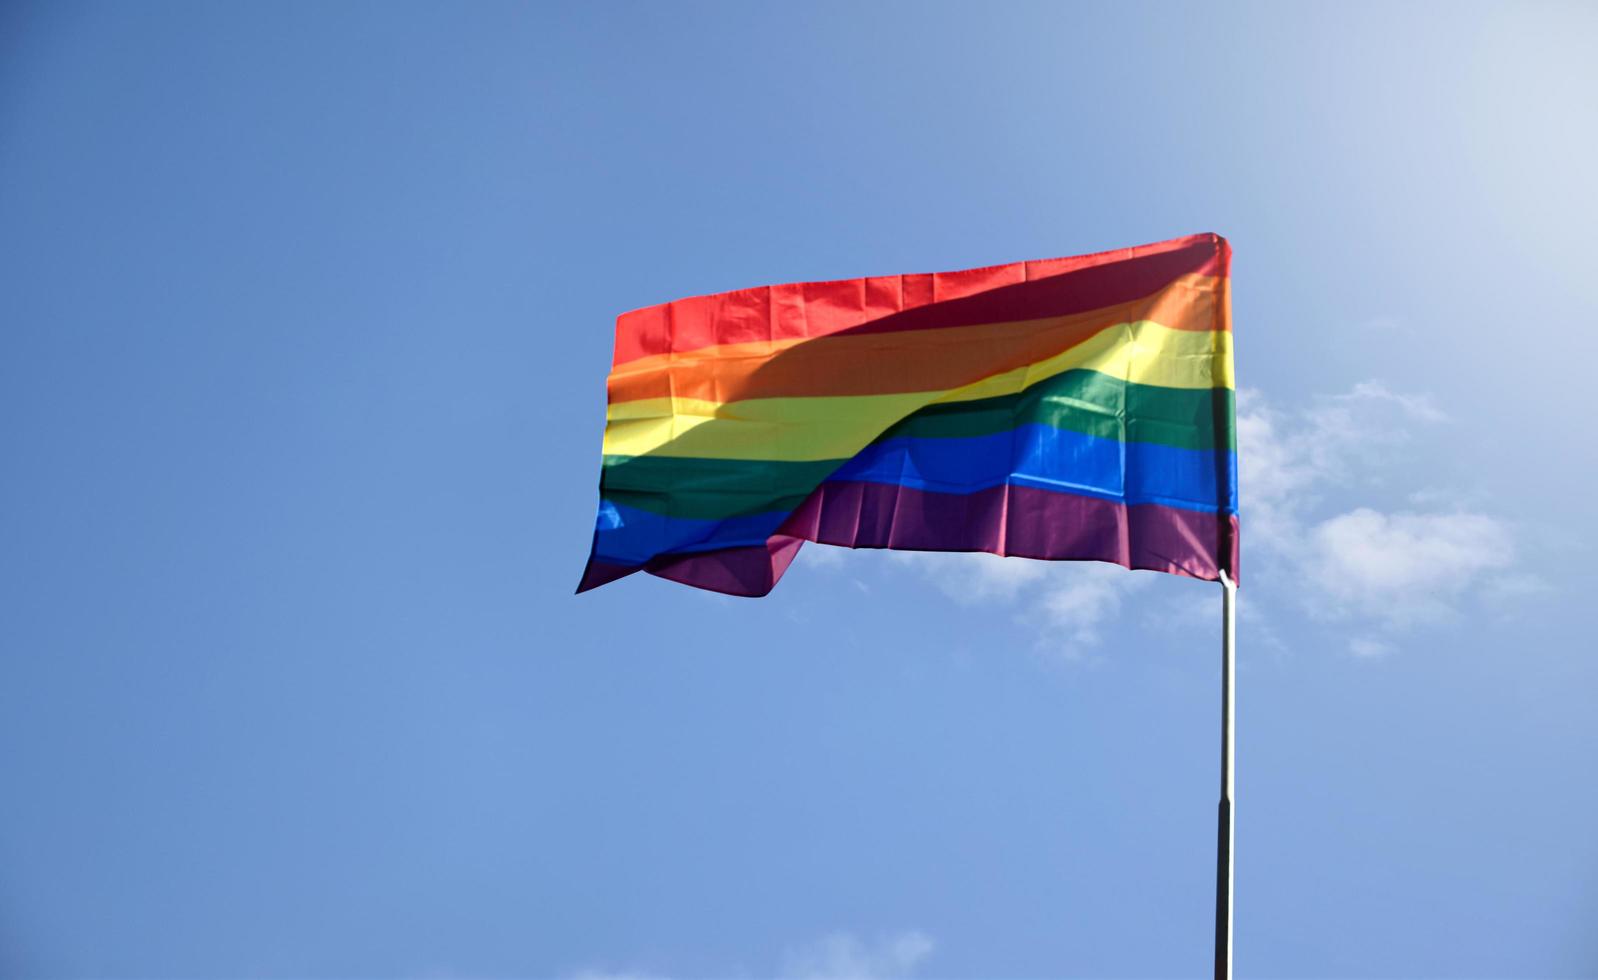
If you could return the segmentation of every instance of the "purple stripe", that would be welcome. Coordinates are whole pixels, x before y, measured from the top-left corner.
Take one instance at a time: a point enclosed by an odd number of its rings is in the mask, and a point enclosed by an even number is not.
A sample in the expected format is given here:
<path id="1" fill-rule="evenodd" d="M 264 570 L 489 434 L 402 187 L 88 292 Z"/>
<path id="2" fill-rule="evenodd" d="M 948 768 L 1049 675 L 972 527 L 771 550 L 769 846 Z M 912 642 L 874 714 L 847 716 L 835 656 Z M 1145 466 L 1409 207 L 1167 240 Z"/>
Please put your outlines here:
<path id="1" fill-rule="evenodd" d="M 591 557 L 576 592 L 582 593 L 643 570 L 660 577 L 708 590 L 736 596 L 758 597 L 768 594 L 775 586 L 804 543 L 800 538 L 780 534 L 771 536 L 764 545 L 727 548 L 681 555 L 663 555 L 636 566 L 611 563 Z"/>
<path id="2" fill-rule="evenodd" d="M 770 593 L 804 540 L 847 547 L 935 551 L 975 551 L 1048 560 L 1094 560 L 1215 581 L 1222 566 L 1235 580 L 1238 567 L 1238 525 L 1236 516 L 1207 514 L 1153 504 L 1133 505 L 1030 487 L 1004 485 L 969 494 L 947 494 L 877 483 L 826 482 L 801 504 L 765 546 L 735 548 L 653 560 L 643 569 L 675 581 L 733 595 L 758 596 Z M 638 570 L 591 564 L 580 591 Z"/>
<path id="3" fill-rule="evenodd" d="M 800 538 L 778 534 L 768 539 L 764 546 L 739 547 L 679 556 L 663 556 L 650 562 L 646 568 L 651 574 L 696 587 L 731 595 L 755 597 L 766 595 L 772 590 L 804 543 Z"/>
<path id="4" fill-rule="evenodd" d="M 594 557 L 592 553 L 576 591 L 578 594 L 594 589 L 627 576 L 639 570 L 643 566 L 632 566 L 610 563 Z"/>
<path id="5" fill-rule="evenodd" d="M 1025 486 L 1003 485 L 970 494 L 946 494 L 876 483 L 825 482 L 782 527 L 779 532 L 837 546 L 915 550 L 972 551 L 1051 560 L 1095 560 L 1213 580 L 1218 577 L 1221 554 L 1227 554 L 1229 574 L 1236 569 L 1236 519 L 1153 504 L 1134 505 Z"/>

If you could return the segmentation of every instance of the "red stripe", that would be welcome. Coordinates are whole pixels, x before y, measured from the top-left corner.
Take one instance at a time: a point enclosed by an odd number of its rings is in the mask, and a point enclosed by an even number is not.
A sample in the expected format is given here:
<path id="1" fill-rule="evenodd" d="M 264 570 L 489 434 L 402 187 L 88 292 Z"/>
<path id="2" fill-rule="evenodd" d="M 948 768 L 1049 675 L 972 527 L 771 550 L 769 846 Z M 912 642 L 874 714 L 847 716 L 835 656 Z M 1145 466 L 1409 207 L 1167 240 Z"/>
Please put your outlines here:
<path id="1" fill-rule="evenodd" d="M 1183 275 L 1227 277 L 1231 252 L 1225 240 L 1211 233 L 1092 255 L 1034 261 L 953 272 L 776 285 L 689 298 L 626 313 L 618 318 L 614 363 L 619 365 L 637 358 L 727 344 L 815 338 L 843 331 L 876 333 L 996 323 L 1076 314 L 1145 297 Z"/>

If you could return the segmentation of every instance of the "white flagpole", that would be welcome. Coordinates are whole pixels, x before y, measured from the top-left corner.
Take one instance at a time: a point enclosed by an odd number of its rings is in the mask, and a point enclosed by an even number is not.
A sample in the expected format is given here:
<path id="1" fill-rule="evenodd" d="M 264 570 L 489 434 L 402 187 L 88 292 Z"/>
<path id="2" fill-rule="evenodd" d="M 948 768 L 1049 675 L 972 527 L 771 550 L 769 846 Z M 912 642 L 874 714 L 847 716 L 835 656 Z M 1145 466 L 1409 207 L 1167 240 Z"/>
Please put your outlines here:
<path id="1" fill-rule="evenodd" d="M 1223 587 L 1222 608 L 1223 618 L 1222 641 L 1222 756 L 1218 832 L 1215 952 L 1214 980 L 1231 980 L 1233 963 L 1233 831 L 1235 700 L 1235 615 L 1236 585 L 1223 570 L 1219 575 Z"/>

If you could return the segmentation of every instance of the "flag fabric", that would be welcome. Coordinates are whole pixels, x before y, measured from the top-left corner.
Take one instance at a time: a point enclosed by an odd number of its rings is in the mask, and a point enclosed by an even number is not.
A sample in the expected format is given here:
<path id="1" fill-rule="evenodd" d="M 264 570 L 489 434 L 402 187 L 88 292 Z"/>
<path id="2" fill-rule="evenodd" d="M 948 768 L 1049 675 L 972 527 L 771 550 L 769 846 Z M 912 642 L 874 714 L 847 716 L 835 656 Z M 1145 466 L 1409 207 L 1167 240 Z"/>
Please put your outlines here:
<path id="1" fill-rule="evenodd" d="M 579 593 L 640 570 L 719 593 L 753 596 L 768 594 L 805 541 L 848 547 L 983 552 L 1040 559 L 1101 561 L 1212 580 L 1238 572 L 1235 418 L 1228 243 L 1205 234 L 1111 252 L 950 272 L 770 286 L 685 299 L 624 314 L 618 319 L 601 470 L 599 515 Z"/>

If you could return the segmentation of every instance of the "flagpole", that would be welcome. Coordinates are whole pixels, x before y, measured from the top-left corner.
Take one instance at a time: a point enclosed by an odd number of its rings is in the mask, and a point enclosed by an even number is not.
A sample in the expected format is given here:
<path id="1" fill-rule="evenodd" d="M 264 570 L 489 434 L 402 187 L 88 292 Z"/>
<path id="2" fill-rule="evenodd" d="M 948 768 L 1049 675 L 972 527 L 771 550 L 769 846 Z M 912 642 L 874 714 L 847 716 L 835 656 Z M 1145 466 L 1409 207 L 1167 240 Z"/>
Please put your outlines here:
<path id="1" fill-rule="evenodd" d="M 1231 980 L 1233 961 L 1233 823 L 1235 708 L 1235 617 L 1236 584 L 1223 570 L 1219 575 L 1222 586 L 1222 721 L 1221 796 L 1219 804 L 1218 828 L 1215 953 L 1214 980 Z"/>

